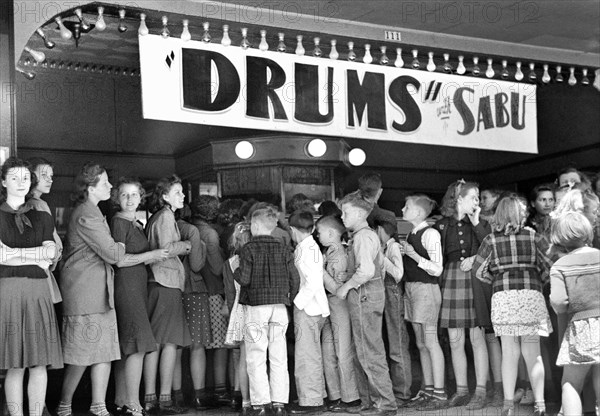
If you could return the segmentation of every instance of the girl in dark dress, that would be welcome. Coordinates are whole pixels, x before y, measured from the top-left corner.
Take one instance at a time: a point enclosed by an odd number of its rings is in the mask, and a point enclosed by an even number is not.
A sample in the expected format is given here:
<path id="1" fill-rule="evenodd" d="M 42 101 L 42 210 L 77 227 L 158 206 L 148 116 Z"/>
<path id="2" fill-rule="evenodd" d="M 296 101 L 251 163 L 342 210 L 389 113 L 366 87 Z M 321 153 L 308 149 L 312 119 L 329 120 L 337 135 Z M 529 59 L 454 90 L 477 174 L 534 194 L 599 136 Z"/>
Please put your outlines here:
<path id="1" fill-rule="evenodd" d="M 165 249 L 151 250 L 141 223 L 136 218 L 136 212 L 144 196 L 144 189 L 138 181 L 130 178 L 120 178 L 117 190 L 112 199 L 119 205 L 120 209 L 111 221 L 111 232 L 115 241 L 125 244 L 127 254 L 124 260 L 117 263 L 115 282 L 115 306 L 122 360 L 115 362 L 115 375 L 116 385 L 115 402 L 122 412 L 138 416 L 143 413 L 139 398 L 139 391 L 145 353 L 155 351 L 156 345 L 148 314 L 148 270 L 146 265 L 169 257 L 169 251 Z"/>
<path id="2" fill-rule="evenodd" d="M 56 254 L 56 245 L 53 238 L 54 224 L 51 216 L 44 212 L 34 210 L 25 204 L 25 197 L 30 190 L 31 174 L 28 164 L 12 156 L 4 164 L 1 171 L 3 202 L 0 207 L 0 325 L 3 329 L 0 333 L 0 369 L 7 370 L 4 390 L 11 416 L 23 416 L 23 382 L 25 369 L 29 370 L 27 389 L 30 415 L 41 415 L 44 407 L 47 382 L 47 366 L 60 369 L 63 365 L 61 345 L 56 318 L 47 281 L 49 268 Z"/>

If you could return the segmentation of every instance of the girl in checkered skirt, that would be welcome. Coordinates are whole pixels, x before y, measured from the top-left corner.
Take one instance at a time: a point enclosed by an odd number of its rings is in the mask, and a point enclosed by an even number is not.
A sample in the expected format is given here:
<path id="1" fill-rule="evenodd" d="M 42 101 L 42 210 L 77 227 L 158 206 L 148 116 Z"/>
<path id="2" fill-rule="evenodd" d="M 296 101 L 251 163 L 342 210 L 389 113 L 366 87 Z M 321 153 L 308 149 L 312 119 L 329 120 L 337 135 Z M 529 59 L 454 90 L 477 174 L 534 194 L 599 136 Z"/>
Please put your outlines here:
<path id="1" fill-rule="evenodd" d="M 514 415 L 513 398 L 518 369 L 519 357 L 523 355 L 535 396 L 535 415 L 545 415 L 544 388 L 544 367 L 541 359 L 539 336 L 548 336 L 552 329 L 542 290 L 543 283 L 547 281 L 551 262 L 548 254 L 548 241 L 532 229 L 523 226 L 526 219 L 526 201 L 514 194 L 505 197 L 501 200 L 493 218 L 493 232 L 483 240 L 472 268 L 472 272 L 479 280 L 492 284 L 491 321 L 496 335 L 501 337 L 502 351 L 502 370 L 504 394 L 503 416 Z"/>
<path id="2" fill-rule="evenodd" d="M 457 384 L 457 390 L 450 400 L 450 406 L 467 406 L 467 410 L 477 410 L 486 407 L 486 384 L 488 376 L 488 355 L 483 324 L 478 321 L 475 310 L 472 282 L 470 272 L 475 256 L 481 242 L 490 231 L 489 224 L 485 221 L 480 219 L 479 190 L 476 183 L 459 180 L 449 186 L 442 202 L 441 212 L 444 217 L 434 225 L 441 235 L 444 269 L 441 282 L 442 296 L 442 304 L 440 314 L 440 328 L 447 328 L 450 341 L 452 362 Z M 477 385 L 475 395 L 471 398 L 469 394 L 467 382 L 467 362 L 464 344 L 467 329 L 473 349 Z"/>

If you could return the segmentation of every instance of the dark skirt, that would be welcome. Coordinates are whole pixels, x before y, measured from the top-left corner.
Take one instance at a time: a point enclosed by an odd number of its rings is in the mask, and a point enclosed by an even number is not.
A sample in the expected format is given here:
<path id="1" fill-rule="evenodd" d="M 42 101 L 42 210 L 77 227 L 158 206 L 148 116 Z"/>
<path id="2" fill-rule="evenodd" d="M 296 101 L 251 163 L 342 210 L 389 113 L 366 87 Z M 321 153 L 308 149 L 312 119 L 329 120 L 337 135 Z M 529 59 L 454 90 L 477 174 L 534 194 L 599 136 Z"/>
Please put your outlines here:
<path id="1" fill-rule="evenodd" d="M 460 270 L 460 262 L 452 262 L 445 265 L 443 274 L 442 295 L 442 304 L 440 314 L 440 322 L 439 324 L 441 328 L 473 328 L 477 326 L 474 304 L 471 276 L 471 272 L 464 272 Z"/>
<path id="2" fill-rule="evenodd" d="M 162 345 L 167 344 L 174 344 L 180 347 L 185 347 L 191 345 L 191 337 L 186 320 L 182 299 L 182 293 L 179 289 L 173 288 L 167 288 L 155 282 L 148 284 L 148 293 L 149 297 L 148 308 L 152 330 L 157 343 Z"/>
<path id="3" fill-rule="evenodd" d="M 212 341 L 209 299 L 208 293 L 195 293 L 188 293 L 183 295 L 183 303 L 189 329 L 191 333 L 192 341 L 194 345 L 207 347 Z"/>
<path id="4" fill-rule="evenodd" d="M 493 332 L 492 322 L 490 317 L 491 313 L 491 300 L 493 292 L 492 285 L 481 281 L 477 277 L 473 276 L 471 277 L 474 301 L 474 305 L 476 316 L 476 325 L 485 329 L 487 333 Z"/>
<path id="5" fill-rule="evenodd" d="M 137 353 L 142 353 L 151 352 L 156 350 L 156 343 L 150 322 L 148 311 L 148 290 L 147 275 L 144 269 L 141 269 L 141 273 L 133 267 L 118 270 L 115 280 L 115 306 L 117 317 L 117 323 L 121 355 L 125 356 Z"/>
<path id="6" fill-rule="evenodd" d="M 25 368 L 39 366 L 50 366 L 50 368 L 63 368 L 63 361 L 60 334 L 48 283 L 45 279 L 13 278 L 0 278 L 0 369 Z"/>

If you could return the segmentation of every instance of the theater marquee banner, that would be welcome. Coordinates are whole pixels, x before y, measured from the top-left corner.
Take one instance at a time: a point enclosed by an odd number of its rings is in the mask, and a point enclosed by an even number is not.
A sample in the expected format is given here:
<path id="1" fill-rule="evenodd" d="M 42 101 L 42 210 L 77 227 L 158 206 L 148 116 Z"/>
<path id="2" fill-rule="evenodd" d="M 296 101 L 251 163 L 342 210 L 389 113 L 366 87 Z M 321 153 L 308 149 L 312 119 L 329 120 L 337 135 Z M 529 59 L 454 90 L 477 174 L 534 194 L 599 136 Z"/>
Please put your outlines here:
<path id="1" fill-rule="evenodd" d="M 143 111 L 143 118 L 210 125 L 331 136 L 531 153 L 537 153 L 536 85 L 502 81 L 480 77 L 469 77 L 386 66 L 251 49 L 194 41 L 185 42 L 175 37 L 164 39 L 158 35 L 139 36 Z"/>

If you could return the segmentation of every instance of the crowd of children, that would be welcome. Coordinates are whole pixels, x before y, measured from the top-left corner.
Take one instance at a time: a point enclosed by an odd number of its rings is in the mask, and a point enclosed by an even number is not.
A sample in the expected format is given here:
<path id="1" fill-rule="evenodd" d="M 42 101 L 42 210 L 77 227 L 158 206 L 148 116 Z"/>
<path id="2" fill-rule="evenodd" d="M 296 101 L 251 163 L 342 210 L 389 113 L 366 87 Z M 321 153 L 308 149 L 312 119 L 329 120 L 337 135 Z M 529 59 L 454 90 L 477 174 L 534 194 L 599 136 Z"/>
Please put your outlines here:
<path id="1" fill-rule="evenodd" d="M 219 202 L 214 196 L 200 196 L 187 208 L 180 179 L 174 175 L 158 181 L 149 204 L 152 214 L 144 228 L 137 213 L 145 198 L 143 186 L 135 179 L 122 178 L 113 190 L 105 169 L 96 163 L 86 163 L 76 178 L 78 205 L 71 216 L 63 251 L 42 196 L 51 190 L 52 163 L 37 159 L 30 164 L 11 157 L 2 167 L 3 204 L 0 208 L 0 324 L 11 331 L 0 331 L 0 368 L 6 370 L 5 392 L 11 416 L 23 415 L 23 377 L 28 368 L 28 408 L 31 416 L 43 413 L 48 368 L 66 367 L 57 416 L 71 416 L 74 393 L 86 368 L 91 366 L 92 398 L 90 413 L 96 416 L 184 413 L 187 405 L 182 390 L 182 350 L 189 349 L 189 366 L 194 392 L 192 407 L 201 411 L 228 401 L 245 416 L 308 414 L 324 411 L 389 416 L 404 408 L 430 411 L 463 406 L 470 411 L 502 406 L 502 416 L 514 415 L 515 402 L 529 400 L 538 416 L 546 413 L 545 380 L 558 366 L 562 368 L 562 415 L 582 415 L 581 391 L 590 375 L 598 401 L 600 397 L 600 261 L 598 230 L 598 198 L 586 176 L 573 168 L 560 173 L 557 187 L 542 184 L 533 189 L 529 203 L 518 194 L 489 188 L 480 192 L 478 184 L 460 180 L 450 184 L 440 204 L 441 218 L 431 218 L 437 203 L 424 193 L 407 196 L 401 218 L 412 226 L 406 237 L 398 237 L 397 215 L 376 205 L 383 188 L 378 174 L 363 175 L 357 191 L 347 194 L 336 203 L 327 200 L 316 209 L 302 197 L 293 200 L 294 210 L 286 221 L 276 207 L 268 203 Z M 421 388 L 413 392 L 409 332 L 413 332 L 420 368 Z M 59 283 L 63 303 L 62 332 L 52 304 L 62 300 L 52 271 L 62 255 Z M 107 407 L 105 398 L 113 361 L 115 378 L 115 405 Z M 97 205 L 111 198 L 118 210 L 108 223 Z M 46 335 L 40 343 L 35 328 L 41 321 Z M 207 368 L 212 371 L 213 390 L 206 387 Z M 539 340 L 558 332 L 554 345 Z M 474 381 L 469 384 L 468 367 L 474 368 Z M 139 396 L 143 378 L 144 397 Z"/>

